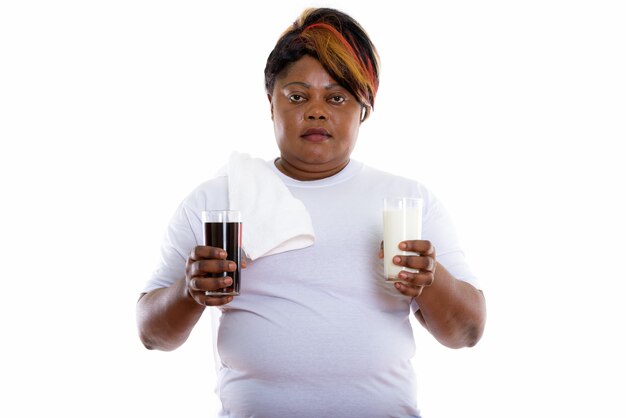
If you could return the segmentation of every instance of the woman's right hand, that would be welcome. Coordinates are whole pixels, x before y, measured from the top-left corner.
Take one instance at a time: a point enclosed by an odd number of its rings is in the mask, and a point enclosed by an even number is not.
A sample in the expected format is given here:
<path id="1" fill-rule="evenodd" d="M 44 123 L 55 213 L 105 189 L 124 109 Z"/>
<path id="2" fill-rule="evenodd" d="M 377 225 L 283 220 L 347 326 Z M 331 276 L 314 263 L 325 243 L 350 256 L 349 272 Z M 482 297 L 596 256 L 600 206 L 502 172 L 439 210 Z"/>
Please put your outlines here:
<path id="1" fill-rule="evenodd" d="M 223 249 L 209 246 L 197 246 L 191 253 L 187 261 L 186 270 L 186 284 L 187 290 L 191 297 L 199 304 L 205 306 L 218 306 L 226 304 L 233 300 L 233 296 L 208 296 L 204 293 L 208 291 L 221 289 L 232 285 L 233 281 L 232 277 L 228 276 L 222 277 L 206 277 L 212 274 L 218 274 L 235 271 L 237 267 L 235 262 L 226 259 L 227 254 Z"/>

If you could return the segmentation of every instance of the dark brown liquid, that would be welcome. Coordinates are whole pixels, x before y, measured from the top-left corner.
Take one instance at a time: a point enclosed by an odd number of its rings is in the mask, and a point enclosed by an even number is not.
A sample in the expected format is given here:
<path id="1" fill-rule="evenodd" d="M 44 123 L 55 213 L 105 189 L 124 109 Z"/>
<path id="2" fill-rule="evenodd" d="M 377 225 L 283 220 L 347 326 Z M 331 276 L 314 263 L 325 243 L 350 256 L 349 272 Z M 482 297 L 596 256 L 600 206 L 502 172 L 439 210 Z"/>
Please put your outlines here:
<path id="1" fill-rule="evenodd" d="M 227 253 L 227 259 L 235 262 L 238 265 L 236 271 L 213 274 L 209 277 L 220 277 L 231 276 L 234 284 L 226 288 L 216 290 L 215 293 L 230 294 L 239 294 L 240 288 L 241 266 L 241 223 L 235 222 L 224 223 L 220 222 L 213 223 L 205 222 L 204 229 L 205 245 L 224 249 Z"/>

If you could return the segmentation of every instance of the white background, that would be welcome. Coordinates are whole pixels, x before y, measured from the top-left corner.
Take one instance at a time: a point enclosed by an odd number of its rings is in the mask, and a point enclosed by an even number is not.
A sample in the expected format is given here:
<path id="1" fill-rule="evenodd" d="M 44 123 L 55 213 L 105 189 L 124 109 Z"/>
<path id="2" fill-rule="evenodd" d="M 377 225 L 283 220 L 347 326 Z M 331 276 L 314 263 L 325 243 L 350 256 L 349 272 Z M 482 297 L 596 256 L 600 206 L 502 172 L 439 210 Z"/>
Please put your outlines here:
<path id="1" fill-rule="evenodd" d="M 218 168 L 233 149 L 267 159 L 277 156 L 269 110 L 263 87 L 264 62 L 278 37 L 310 2 L 108 1 L 24 1 L 3 1 L 0 6 L 0 227 L 1 415 L 15 417 L 210 416 L 213 382 L 209 322 L 203 318 L 184 347 L 169 353 L 146 351 L 139 342 L 135 324 L 135 301 L 156 260 L 161 236 L 172 212 L 183 197 Z M 344 9 L 362 23 L 378 47 L 382 61 L 381 84 L 374 114 L 363 126 L 354 157 L 379 168 L 421 180 L 444 201 L 455 220 L 471 264 L 482 281 L 488 301 L 488 325 L 482 342 L 473 349 L 450 350 L 439 345 L 422 329 L 416 331 L 420 405 L 425 417 L 624 417 L 625 364 L 624 249 L 626 106 L 626 16 L 619 1 L 456 1 L 368 2 L 348 0 L 317 4 Z"/>

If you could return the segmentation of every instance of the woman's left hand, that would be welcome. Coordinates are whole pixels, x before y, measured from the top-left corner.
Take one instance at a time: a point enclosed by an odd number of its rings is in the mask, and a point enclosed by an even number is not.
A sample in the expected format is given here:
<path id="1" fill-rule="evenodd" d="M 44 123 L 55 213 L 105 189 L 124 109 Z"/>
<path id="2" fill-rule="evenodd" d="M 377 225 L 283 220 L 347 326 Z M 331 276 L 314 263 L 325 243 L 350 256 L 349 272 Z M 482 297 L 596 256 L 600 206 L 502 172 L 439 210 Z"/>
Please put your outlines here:
<path id="1" fill-rule="evenodd" d="M 395 255 L 393 259 L 394 264 L 412 269 L 418 270 L 418 272 L 411 272 L 403 270 L 399 273 L 399 277 L 403 282 L 396 282 L 394 285 L 398 291 L 405 295 L 413 297 L 418 297 L 424 288 L 433 284 L 435 277 L 435 272 L 437 264 L 434 245 L 429 240 L 410 240 L 399 243 L 399 250 L 416 253 L 416 255 Z"/>

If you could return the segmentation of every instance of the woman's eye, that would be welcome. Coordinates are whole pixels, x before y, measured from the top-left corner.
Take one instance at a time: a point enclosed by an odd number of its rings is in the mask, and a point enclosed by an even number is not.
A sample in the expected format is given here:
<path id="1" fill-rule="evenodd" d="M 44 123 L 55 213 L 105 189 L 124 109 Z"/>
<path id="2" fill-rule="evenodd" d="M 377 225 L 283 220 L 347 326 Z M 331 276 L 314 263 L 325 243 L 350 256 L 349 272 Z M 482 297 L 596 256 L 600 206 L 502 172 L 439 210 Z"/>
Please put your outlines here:
<path id="1" fill-rule="evenodd" d="M 304 97 L 298 94 L 291 94 L 289 97 L 289 99 L 291 102 L 298 103 L 304 101 Z"/>
<path id="2" fill-rule="evenodd" d="M 332 96 L 330 100 L 333 103 L 342 103 L 346 100 L 345 97 L 337 95 L 338 96 Z"/>

